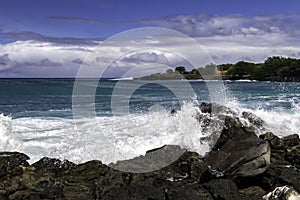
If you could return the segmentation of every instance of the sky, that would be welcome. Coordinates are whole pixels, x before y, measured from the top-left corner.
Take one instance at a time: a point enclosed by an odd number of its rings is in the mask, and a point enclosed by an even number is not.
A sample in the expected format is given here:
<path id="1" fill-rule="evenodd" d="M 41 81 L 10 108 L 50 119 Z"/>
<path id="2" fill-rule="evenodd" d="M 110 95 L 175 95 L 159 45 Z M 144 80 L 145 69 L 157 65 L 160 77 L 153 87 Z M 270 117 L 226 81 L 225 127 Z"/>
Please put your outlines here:
<path id="1" fill-rule="evenodd" d="M 138 76 L 153 72 L 160 67 L 149 69 L 149 62 L 153 67 L 155 63 L 169 67 L 173 67 L 183 63 L 183 59 L 175 56 L 177 52 L 167 52 L 158 49 L 164 48 L 185 49 L 185 52 L 194 56 L 207 53 L 210 61 L 217 64 L 226 63 L 234 63 L 241 60 L 256 62 L 263 62 L 268 56 L 286 56 L 300 58 L 300 2 L 296 0 L 283 1 L 279 0 L 254 0 L 250 1 L 236 0 L 191 0 L 187 1 L 169 0 L 162 1 L 154 0 L 149 1 L 133 0 L 124 1 L 108 0 L 91 0 L 87 1 L 79 0 L 2 0 L 0 8 L 0 77 L 4 78 L 15 77 L 74 77 L 78 75 L 78 71 L 83 64 L 92 76 L 97 68 L 107 68 L 108 63 L 112 63 L 104 76 L 111 77 L 118 77 L 127 75 Z M 163 35 L 155 37 L 155 45 L 145 51 L 138 51 L 129 45 L 125 47 L 117 38 L 125 31 L 145 27 L 159 27 L 177 31 L 197 41 L 202 47 L 204 51 L 188 48 L 183 39 L 171 35 L 166 39 L 167 30 Z M 141 44 L 147 45 L 153 33 L 148 32 L 147 38 L 130 38 Z M 96 62 L 86 58 L 97 53 Z M 130 70 L 138 66 L 140 70 L 134 70 L 136 74 L 129 74 Z M 106 41 L 112 37 L 116 39 L 108 46 Z M 120 55 L 117 61 L 115 55 Z M 161 71 L 166 69 L 161 66 Z M 198 67 L 204 63 L 198 63 Z M 144 63 L 148 66 L 143 68 Z"/>

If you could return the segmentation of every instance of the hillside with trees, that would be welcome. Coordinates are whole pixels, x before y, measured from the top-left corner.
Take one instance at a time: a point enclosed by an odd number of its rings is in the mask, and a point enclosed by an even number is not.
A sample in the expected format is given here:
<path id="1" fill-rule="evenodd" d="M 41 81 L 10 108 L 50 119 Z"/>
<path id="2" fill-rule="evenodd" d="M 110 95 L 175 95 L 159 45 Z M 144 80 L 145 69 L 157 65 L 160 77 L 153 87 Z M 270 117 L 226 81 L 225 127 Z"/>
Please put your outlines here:
<path id="1" fill-rule="evenodd" d="M 189 71 L 188 72 L 184 66 L 179 66 L 174 69 L 169 69 L 164 73 L 157 73 L 146 76 L 139 79 L 146 80 L 155 80 L 186 79 L 190 80 L 199 79 L 216 79 L 220 74 L 224 80 L 225 79 L 233 80 L 246 79 L 264 81 L 300 81 L 300 59 L 281 57 L 276 56 L 267 58 L 263 63 L 254 63 L 250 62 L 240 61 L 234 64 L 225 64 L 217 65 L 211 64 Z"/>

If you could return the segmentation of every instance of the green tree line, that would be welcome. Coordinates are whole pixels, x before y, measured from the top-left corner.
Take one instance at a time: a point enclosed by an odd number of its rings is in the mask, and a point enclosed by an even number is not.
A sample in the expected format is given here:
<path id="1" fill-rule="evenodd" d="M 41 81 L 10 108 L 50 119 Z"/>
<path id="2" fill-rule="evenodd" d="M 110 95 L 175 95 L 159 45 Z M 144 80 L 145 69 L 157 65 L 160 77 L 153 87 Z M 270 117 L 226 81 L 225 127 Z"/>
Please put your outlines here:
<path id="1" fill-rule="evenodd" d="M 241 61 L 234 64 L 224 64 L 217 66 L 218 70 L 222 72 L 222 74 L 226 76 L 226 78 L 233 79 L 242 79 L 249 78 L 247 79 L 266 80 L 293 80 L 300 81 L 300 59 L 282 57 L 278 56 L 268 57 L 263 63 L 256 63 Z"/>
<path id="2" fill-rule="evenodd" d="M 254 63 L 250 62 L 240 61 L 234 64 L 221 64 L 219 65 L 211 64 L 188 71 L 186 69 L 184 66 L 179 66 L 174 69 L 169 69 L 164 73 L 157 73 L 147 76 L 140 78 L 145 80 L 156 79 L 213 79 L 220 74 L 224 79 L 249 79 L 262 80 L 285 81 L 300 81 L 300 59 L 282 57 L 278 56 L 268 57 L 263 63 Z"/>

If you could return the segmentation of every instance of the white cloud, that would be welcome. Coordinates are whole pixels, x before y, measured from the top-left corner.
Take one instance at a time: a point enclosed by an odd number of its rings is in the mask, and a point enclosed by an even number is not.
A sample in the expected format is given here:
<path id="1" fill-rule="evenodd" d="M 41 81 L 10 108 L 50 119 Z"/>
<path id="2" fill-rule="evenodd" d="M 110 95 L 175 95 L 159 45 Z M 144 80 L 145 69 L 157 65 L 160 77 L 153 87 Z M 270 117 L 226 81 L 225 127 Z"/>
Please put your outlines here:
<path id="1" fill-rule="evenodd" d="M 252 18 L 239 16 L 215 16 L 203 15 L 187 16 L 179 15 L 156 20 L 145 20 L 149 23 L 157 24 L 177 30 L 181 31 L 185 34 L 192 36 L 204 49 L 200 52 L 187 43 L 183 38 L 164 35 L 154 35 L 141 39 L 132 37 L 124 46 L 124 41 L 116 39 L 107 41 L 101 44 L 101 48 L 95 46 L 101 42 L 95 40 L 87 42 L 81 41 L 78 44 L 74 43 L 58 43 L 53 37 L 51 41 L 32 40 L 18 41 L 0 45 L 0 77 L 74 77 L 82 62 L 88 65 L 89 74 L 93 75 L 98 67 L 105 67 L 110 64 L 109 68 L 106 72 L 106 76 L 120 76 L 133 68 L 140 67 L 140 70 L 150 73 L 157 69 L 154 65 L 156 63 L 175 67 L 177 65 L 187 65 L 187 63 L 176 53 L 179 49 L 187 53 L 192 57 L 206 56 L 205 50 L 215 63 L 234 63 L 240 60 L 256 62 L 261 62 L 269 56 L 279 55 L 293 57 L 300 57 L 300 48 L 299 29 L 298 22 L 294 16 L 257 16 Z M 142 51 L 132 51 L 133 46 L 137 46 L 144 47 L 153 46 L 151 50 L 146 48 Z M 146 68 L 144 64 L 148 64 L 153 62 L 152 69 Z M 163 49 L 171 49 L 171 53 Z M 121 55 L 116 60 L 115 55 Z"/>
<path id="2" fill-rule="evenodd" d="M 278 33 L 287 34 L 291 36 L 299 36 L 299 31 L 300 21 L 299 14 L 291 15 L 269 15 L 250 17 L 235 15 L 219 16 L 203 14 L 199 14 L 195 15 L 179 15 L 169 16 L 164 18 L 158 19 L 147 19 L 143 22 L 161 26 L 177 30 L 186 34 L 190 36 L 197 37 L 217 36 L 240 35 L 258 35 L 274 33 Z"/>
<path id="3" fill-rule="evenodd" d="M 165 55 L 161 53 L 149 52 L 143 52 L 139 53 L 135 53 L 131 55 L 129 55 L 123 58 L 122 61 L 130 63 L 138 63 L 136 64 L 145 63 L 160 63 L 169 64 L 169 62 Z"/>
<path id="4" fill-rule="evenodd" d="M 79 66 L 80 65 L 73 62 L 71 62 L 75 59 L 84 59 L 89 52 L 84 50 L 86 49 L 89 50 L 93 48 L 89 47 L 80 47 L 76 50 L 74 50 L 74 46 L 62 46 L 47 42 L 27 41 L 18 41 L 16 42 L 0 45 L 0 56 L 5 54 L 9 58 L 9 62 L 5 66 L 5 70 L 0 70 L 0 77 L 19 76 L 38 76 L 42 77 L 55 76 L 59 76 L 63 77 L 67 76 L 74 76 Z"/>

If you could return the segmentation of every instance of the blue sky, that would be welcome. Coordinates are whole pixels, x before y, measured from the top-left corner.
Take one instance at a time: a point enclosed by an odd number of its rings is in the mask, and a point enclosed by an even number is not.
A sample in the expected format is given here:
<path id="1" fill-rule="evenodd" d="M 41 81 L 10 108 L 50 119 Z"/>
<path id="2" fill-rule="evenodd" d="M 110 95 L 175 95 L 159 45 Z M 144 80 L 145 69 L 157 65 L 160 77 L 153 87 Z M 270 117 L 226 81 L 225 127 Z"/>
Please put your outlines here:
<path id="1" fill-rule="evenodd" d="M 165 1 L 153 0 L 144 1 L 138 0 L 120 1 L 112 0 L 91 0 L 87 1 L 79 0 L 53 0 L 49 1 L 29 0 L 2 0 L 0 10 L 0 27 L 2 31 L 13 32 L 33 32 L 54 37 L 73 37 L 96 38 L 105 38 L 117 33 L 131 28 L 147 26 L 151 25 L 155 26 L 156 24 L 147 23 L 145 20 L 158 19 L 162 19 L 169 16 L 182 15 L 193 15 L 201 13 L 213 15 L 234 15 L 251 16 L 281 14 L 285 15 L 299 13 L 300 2 L 296 0 L 283 1 L 281 0 L 254 0 L 250 1 L 232 0 L 225 1 L 219 0 L 191 0 L 187 2 L 182 1 L 166 0 Z"/>
<path id="2" fill-rule="evenodd" d="M 83 62 L 85 56 L 84 52 L 91 51 L 97 43 L 113 35 L 130 29 L 150 26 L 163 27 L 182 32 L 195 39 L 204 46 L 216 63 L 229 62 L 235 62 L 242 59 L 257 62 L 261 62 L 266 56 L 277 55 L 300 57 L 299 42 L 300 28 L 300 2 L 296 0 L 283 1 L 279 0 L 254 0 L 250 1 L 234 0 L 223 1 L 219 0 L 193 0 L 187 1 L 167 0 L 163 1 L 155 0 L 148 1 L 134 0 L 125 1 L 105 0 L 98 1 L 94 0 L 85 1 L 81 0 L 54 0 L 50 1 L 32 0 L 1 0 L 0 12 L 0 77 L 42 77 L 47 76 L 60 77 L 70 77 L 75 76 L 79 64 Z M 158 53 L 158 57 L 165 56 L 158 52 L 149 52 L 149 57 Z M 115 73 L 110 76 L 120 76 L 115 69 Z M 142 57 L 145 61 L 145 51 Z M 61 50 L 61 54 L 55 53 Z M 228 53 L 228 48 L 232 49 Z M 51 67 L 55 68 L 54 72 Z"/>

